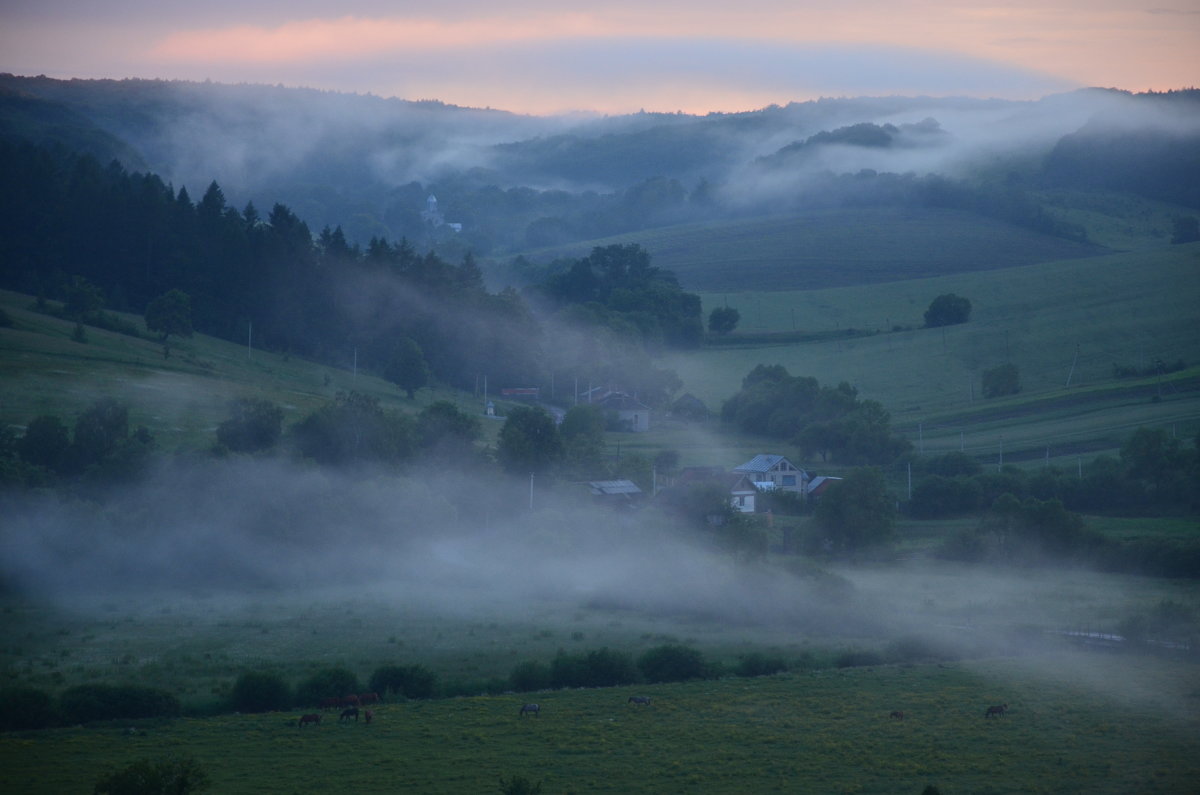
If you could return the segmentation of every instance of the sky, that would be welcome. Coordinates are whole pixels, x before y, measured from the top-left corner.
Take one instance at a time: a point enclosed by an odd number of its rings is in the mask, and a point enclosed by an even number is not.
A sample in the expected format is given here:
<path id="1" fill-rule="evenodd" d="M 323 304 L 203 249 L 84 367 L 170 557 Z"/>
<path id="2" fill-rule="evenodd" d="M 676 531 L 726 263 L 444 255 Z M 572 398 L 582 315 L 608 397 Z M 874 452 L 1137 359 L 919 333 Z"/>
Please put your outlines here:
<path id="1" fill-rule="evenodd" d="M 61 78 L 150 78 L 279 84 L 539 114 L 579 111 L 618 113 L 637 111 L 732 112 L 825 97 L 901 94 L 1031 99 L 1086 85 L 1137 91 L 1192 87 L 1200 83 L 1200 0 L 1020 0 L 1006 3 L 965 0 L 612 0 L 600 4 L 563 0 L 426 0 L 207 0 L 203 3 L 159 0 L 0 0 L 0 72 Z"/>

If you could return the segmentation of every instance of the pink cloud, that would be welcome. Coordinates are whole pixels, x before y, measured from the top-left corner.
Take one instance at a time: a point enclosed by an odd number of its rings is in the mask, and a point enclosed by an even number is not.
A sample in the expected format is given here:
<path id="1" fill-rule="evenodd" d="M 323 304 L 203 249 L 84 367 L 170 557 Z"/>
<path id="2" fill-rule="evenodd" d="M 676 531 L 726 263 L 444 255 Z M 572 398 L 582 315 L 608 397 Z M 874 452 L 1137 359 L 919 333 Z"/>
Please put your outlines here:
<path id="1" fill-rule="evenodd" d="M 615 31 L 589 15 L 568 14 L 524 20 L 480 18 L 460 21 L 447 21 L 431 19 L 375 19 L 352 17 L 301 20 L 270 28 L 247 26 L 174 32 L 150 49 L 150 57 L 170 61 L 273 63 L 327 58 L 355 58 L 396 50 L 429 50 L 467 47 L 527 40 L 601 36 Z"/>

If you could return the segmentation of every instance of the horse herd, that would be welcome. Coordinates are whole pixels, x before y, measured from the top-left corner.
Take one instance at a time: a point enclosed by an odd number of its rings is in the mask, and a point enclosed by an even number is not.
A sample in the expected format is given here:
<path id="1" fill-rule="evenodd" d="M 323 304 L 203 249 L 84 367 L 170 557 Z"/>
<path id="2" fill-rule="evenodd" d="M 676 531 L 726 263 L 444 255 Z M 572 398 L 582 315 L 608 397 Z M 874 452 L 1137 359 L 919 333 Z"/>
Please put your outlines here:
<path id="1" fill-rule="evenodd" d="M 327 698 L 320 701 L 319 705 L 323 710 L 340 709 L 339 723 L 352 719 L 357 723 L 360 713 L 360 707 L 366 704 L 379 703 L 381 699 L 377 693 L 365 693 L 363 694 L 353 694 L 340 698 Z M 301 715 L 298 725 L 302 729 L 306 724 L 320 725 L 322 716 L 319 712 Z M 365 723 L 370 724 L 373 718 L 373 711 L 365 708 L 364 713 Z"/>
<path id="2" fill-rule="evenodd" d="M 376 693 L 351 695 L 340 699 L 336 698 L 325 699 L 319 703 L 323 709 L 343 708 L 340 714 L 339 723 L 353 718 L 357 723 L 359 715 L 359 706 L 368 703 L 377 703 L 381 700 Z M 540 718 L 541 708 L 539 703 L 524 703 L 518 711 L 519 717 L 529 715 Z M 984 718 L 1001 717 L 1008 711 L 1008 704 L 987 706 L 984 714 Z M 322 715 L 318 713 L 304 714 L 299 720 L 299 728 L 309 724 L 320 725 Z M 629 696 L 627 703 L 648 706 L 652 703 L 650 696 Z M 907 713 L 899 710 L 890 711 L 889 718 L 904 721 Z M 373 711 L 365 709 L 365 723 L 370 724 L 373 717 Z"/>

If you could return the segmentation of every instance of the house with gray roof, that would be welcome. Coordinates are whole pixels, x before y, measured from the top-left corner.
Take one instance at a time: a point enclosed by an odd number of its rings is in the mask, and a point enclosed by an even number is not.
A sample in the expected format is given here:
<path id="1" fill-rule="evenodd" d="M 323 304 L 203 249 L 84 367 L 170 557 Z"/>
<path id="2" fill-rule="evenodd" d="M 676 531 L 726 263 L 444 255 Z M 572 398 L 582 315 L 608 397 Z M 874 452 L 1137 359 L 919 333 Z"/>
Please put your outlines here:
<path id="1" fill-rule="evenodd" d="M 805 494 L 809 478 L 806 471 L 795 466 L 783 455 L 760 454 L 732 470 L 735 473 L 746 475 L 759 490 L 780 490 Z"/>

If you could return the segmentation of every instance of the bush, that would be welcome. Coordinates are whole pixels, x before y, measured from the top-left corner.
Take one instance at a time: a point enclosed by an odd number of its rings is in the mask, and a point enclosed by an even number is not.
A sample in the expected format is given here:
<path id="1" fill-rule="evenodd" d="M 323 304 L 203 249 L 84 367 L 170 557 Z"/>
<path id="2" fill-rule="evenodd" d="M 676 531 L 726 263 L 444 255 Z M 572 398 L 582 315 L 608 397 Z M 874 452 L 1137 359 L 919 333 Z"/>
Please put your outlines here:
<path id="1" fill-rule="evenodd" d="M 788 670 L 788 663 L 781 656 L 770 656 L 756 652 L 742 656 L 734 670 L 735 674 L 742 677 L 754 677 L 770 675 Z"/>
<path id="2" fill-rule="evenodd" d="M 932 302 L 924 314 L 925 326 L 929 328 L 964 323 L 968 321 L 971 311 L 971 304 L 969 299 L 950 293 L 937 296 Z"/>
<path id="3" fill-rule="evenodd" d="M 630 655 L 603 648 L 580 655 L 569 655 L 560 650 L 551 664 L 551 686 L 556 687 L 605 687 L 636 683 L 638 679 L 637 670 Z"/>
<path id="4" fill-rule="evenodd" d="M 303 705 L 314 705 L 327 698 L 342 698 L 360 692 L 361 688 L 356 675 L 343 668 L 336 667 L 319 670 L 297 687 L 296 698 L 297 703 Z"/>
<path id="5" fill-rule="evenodd" d="M 252 713 L 285 710 L 291 708 L 291 695 L 289 686 L 278 673 L 262 671 L 260 672 L 246 672 L 240 675 L 233 686 L 231 694 L 231 704 L 234 711 Z"/>
<path id="6" fill-rule="evenodd" d="M 218 426 L 216 434 L 220 444 L 235 452 L 255 452 L 270 449 L 279 441 L 282 433 L 283 409 L 270 401 L 250 398 L 243 398 L 232 402 L 230 408 L 230 416 Z"/>
<path id="7" fill-rule="evenodd" d="M 54 725 L 56 717 L 50 696 L 42 690 L 26 687 L 19 687 L 0 691 L 0 731 L 27 730 L 42 729 Z"/>
<path id="8" fill-rule="evenodd" d="M 194 758 L 187 757 L 179 759 L 167 759 L 159 761 L 140 759 L 122 769 L 105 774 L 98 779 L 93 790 L 94 795 L 182 795 L 207 789 L 212 785 L 208 775 Z"/>
<path id="9" fill-rule="evenodd" d="M 653 683 L 679 681 L 704 678 L 707 670 L 703 655 L 697 650 L 681 645 L 669 644 L 649 649 L 638 658 L 638 667 L 647 682 Z"/>
<path id="10" fill-rule="evenodd" d="M 984 371 L 982 375 L 982 390 L 985 398 L 993 398 L 1020 393 L 1019 371 L 1015 364 L 1007 363 Z"/>
<path id="11" fill-rule="evenodd" d="M 549 688 L 551 684 L 551 671 L 545 664 L 533 661 L 528 661 L 515 666 L 509 677 L 509 684 L 514 691 L 525 692 L 540 690 Z"/>
<path id="12" fill-rule="evenodd" d="M 383 698 L 388 692 L 410 699 L 430 698 L 434 695 L 436 688 L 436 675 L 421 665 L 402 666 L 398 664 L 378 668 L 371 676 L 368 685 L 370 691 L 378 693 Z"/>
<path id="13" fill-rule="evenodd" d="M 174 695 L 159 689 L 134 685 L 119 685 L 88 684 L 66 689 L 60 699 L 60 710 L 66 723 L 74 724 L 102 720 L 151 718 L 158 717 L 177 717 L 181 710 L 180 703 Z"/>

